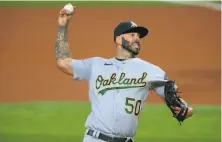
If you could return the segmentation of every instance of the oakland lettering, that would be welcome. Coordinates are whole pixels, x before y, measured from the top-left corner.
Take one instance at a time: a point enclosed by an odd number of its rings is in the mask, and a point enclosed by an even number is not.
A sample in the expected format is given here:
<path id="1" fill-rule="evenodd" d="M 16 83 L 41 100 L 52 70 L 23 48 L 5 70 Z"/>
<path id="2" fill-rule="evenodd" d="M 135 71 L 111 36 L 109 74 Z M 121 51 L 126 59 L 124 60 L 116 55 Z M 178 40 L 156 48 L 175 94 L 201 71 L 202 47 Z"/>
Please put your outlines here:
<path id="1" fill-rule="evenodd" d="M 96 89 L 105 88 L 109 87 L 108 86 L 112 87 L 115 86 L 124 87 L 129 86 L 142 87 L 146 86 L 146 82 L 145 80 L 147 76 L 147 74 L 145 71 L 140 78 L 125 78 L 126 73 L 121 73 L 120 77 L 118 78 L 116 77 L 116 73 L 113 73 L 109 79 L 104 79 L 103 76 L 99 75 L 96 80 Z M 109 90 L 111 90 L 110 88 Z"/>

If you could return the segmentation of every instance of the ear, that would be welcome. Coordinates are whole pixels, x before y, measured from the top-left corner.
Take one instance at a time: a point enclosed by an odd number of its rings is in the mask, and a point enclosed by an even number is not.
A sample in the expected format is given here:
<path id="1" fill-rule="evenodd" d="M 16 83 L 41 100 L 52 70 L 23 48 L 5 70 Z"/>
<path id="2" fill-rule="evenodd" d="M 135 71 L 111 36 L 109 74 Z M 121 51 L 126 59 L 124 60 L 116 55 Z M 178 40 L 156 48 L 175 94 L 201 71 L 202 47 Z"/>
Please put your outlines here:
<path id="1" fill-rule="evenodd" d="M 118 45 L 122 45 L 122 40 L 121 36 L 117 36 L 116 39 L 116 44 Z"/>

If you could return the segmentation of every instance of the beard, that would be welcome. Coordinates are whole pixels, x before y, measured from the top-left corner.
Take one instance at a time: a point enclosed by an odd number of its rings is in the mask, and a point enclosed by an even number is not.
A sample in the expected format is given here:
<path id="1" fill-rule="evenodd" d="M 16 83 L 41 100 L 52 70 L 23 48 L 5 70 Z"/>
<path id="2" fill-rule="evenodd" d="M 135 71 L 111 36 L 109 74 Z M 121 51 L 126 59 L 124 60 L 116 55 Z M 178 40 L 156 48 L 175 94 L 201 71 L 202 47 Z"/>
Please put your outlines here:
<path id="1" fill-rule="evenodd" d="M 122 40 L 122 47 L 128 51 L 134 56 L 138 55 L 140 51 L 140 45 L 139 41 L 134 41 L 130 43 L 129 41 L 124 39 L 123 37 Z M 133 49 L 133 47 L 135 44 L 139 47 L 134 47 Z"/>

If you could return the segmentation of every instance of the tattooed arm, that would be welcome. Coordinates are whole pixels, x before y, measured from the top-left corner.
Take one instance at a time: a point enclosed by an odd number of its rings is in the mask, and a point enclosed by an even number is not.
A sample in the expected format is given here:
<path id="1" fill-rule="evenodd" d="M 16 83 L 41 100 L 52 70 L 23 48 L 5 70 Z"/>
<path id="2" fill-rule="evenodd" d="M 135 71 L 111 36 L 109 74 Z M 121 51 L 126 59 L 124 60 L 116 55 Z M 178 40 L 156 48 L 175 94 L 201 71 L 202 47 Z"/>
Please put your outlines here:
<path id="1" fill-rule="evenodd" d="M 68 42 L 68 26 L 70 21 L 72 17 L 72 13 L 71 15 L 67 15 L 65 10 L 63 9 L 62 9 L 59 14 L 58 23 L 59 25 L 57 34 L 56 38 L 55 49 L 56 62 L 59 69 L 65 73 L 69 75 L 73 75 L 74 74 L 72 68 L 72 63 L 71 54 Z"/>
<path id="2" fill-rule="evenodd" d="M 58 68 L 65 73 L 69 75 L 73 75 L 72 67 L 71 63 L 72 65 L 71 53 L 69 48 L 68 39 L 68 31 L 67 27 L 63 26 L 59 26 L 57 34 L 56 42 L 55 47 L 55 51 L 57 63 Z"/>
<path id="3" fill-rule="evenodd" d="M 55 52 L 57 67 L 63 72 L 74 77 L 72 78 L 75 80 L 88 80 L 90 77 L 91 69 L 92 62 L 94 58 L 83 59 L 79 60 L 71 58 L 71 54 L 68 42 L 68 26 L 73 14 L 70 15 L 66 14 L 66 12 L 63 8 L 60 12 L 58 20 L 59 25 L 57 34 L 56 39 L 55 48 Z"/>

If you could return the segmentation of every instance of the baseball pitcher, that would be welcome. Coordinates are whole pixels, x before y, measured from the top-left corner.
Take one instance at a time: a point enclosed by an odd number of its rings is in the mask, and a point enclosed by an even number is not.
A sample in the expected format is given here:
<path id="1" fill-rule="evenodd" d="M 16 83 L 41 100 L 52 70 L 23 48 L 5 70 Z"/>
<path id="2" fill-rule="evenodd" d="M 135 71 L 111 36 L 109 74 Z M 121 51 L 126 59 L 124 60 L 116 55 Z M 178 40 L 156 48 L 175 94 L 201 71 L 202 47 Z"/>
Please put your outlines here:
<path id="1" fill-rule="evenodd" d="M 138 25 L 132 21 L 120 22 L 114 29 L 113 38 L 116 48 L 116 55 L 112 58 L 107 59 L 99 57 L 94 57 L 80 60 L 72 58 L 68 42 L 68 25 L 74 13 L 68 15 L 65 10 L 61 9 L 58 19 L 58 32 L 57 32 L 55 48 L 56 62 L 59 69 L 66 74 L 72 76 L 74 80 L 87 80 L 89 87 L 89 98 L 91 105 L 91 113 L 89 114 L 85 124 L 86 129 L 83 142 L 132 142 L 137 130 L 139 116 L 144 106 L 144 104 L 149 94 L 150 89 L 154 91 L 166 102 L 166 106 L 171 110 L 173 115 L 180 123 L 189 117 L 192 116 L 193 110 L 181 97 L 177 95 L 177 88 L 175 82 L 176 81 L 168 80 L 165 72 L 159 67 L 155 65 L 136 57 L 140 52 L 141 46 L 140 42 L 149 32 L 147 28 Z"/>

